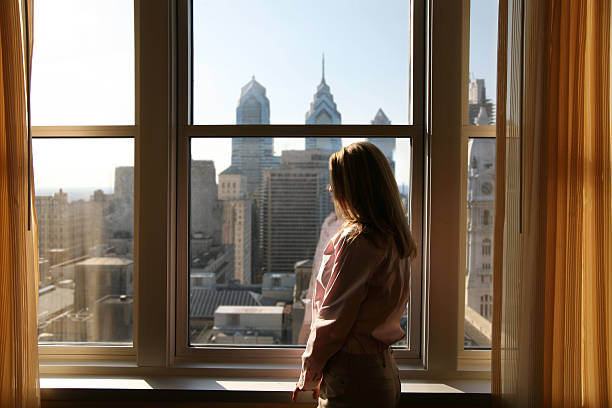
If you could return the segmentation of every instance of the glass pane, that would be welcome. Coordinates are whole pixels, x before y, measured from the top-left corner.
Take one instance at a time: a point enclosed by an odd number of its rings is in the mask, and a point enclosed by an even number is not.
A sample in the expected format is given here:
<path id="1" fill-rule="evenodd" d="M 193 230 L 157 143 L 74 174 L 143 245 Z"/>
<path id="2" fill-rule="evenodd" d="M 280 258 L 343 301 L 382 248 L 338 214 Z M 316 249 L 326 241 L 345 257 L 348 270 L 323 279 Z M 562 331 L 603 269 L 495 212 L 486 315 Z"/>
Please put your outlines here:
<path id="1" fill-rule="evenodd" d="M 493 249 L 495 182 L 495 138 L 470 138 L 468 144 L 468 161 L 466 254 L 465 329 L 464 345 L 466 349 L 491 348 L 491 324 L 493 316 Z"/>
<path id="2" fill-rule="evenodd" d="M 496 111 L 495 101 L 496 97 L 497 65 L 498 4 L 498 0 L 470 0 L 470 33 L 469 56 L 469 69 L 470 75 L 468 89 L 468 101 L 469 105 L 468 124 L 473 125 L 491 125 L 495 123 Z"/>
<path id="3" fill-rule="evenodd" d="M 247 0 L 193 0 L 193 69 L 194 121 L 196 125 L 217 124 L 369 124 L 373 121 L 382 124 L 410 124 L 411 59 L 411 2 L 404 0 L 367 1 L 359 0 L 293 2 L 280 0 L 255 1 Z"/>
<path id="4" fill-rule="evenodd" d="M 79 0 L 35 0 L 34 5 L 34 42 L 31 99 L 32 125 L 133 125 L 135 116 L 134 23 L 133 0 Z"/>
<path id="5" fill-rule="evenodd" d="M 235 344 L 286 345 L 305 344 L 310 330 L 312 283 L 322 261 L 322 252 L 341 224 L 334 211 L 332 199 L 327 188 L 329 181 L 328 159 L 332 151 L 331 146 L 343 146 L 362 139 L 316 138 L 195 138 L 191 140 L 190 223 L 190 343 L 194 345 L 217 344 Z M 392 163 L 408 217 L 410 212 L 411 139 L 379 138 L 369 140 L 378 145 Z M 409 318 L 408 312 L 402 322 L 405 329 Z"/>
<path id="6" fill-rule="evenodd" d="M 133 337 L 133 257 L 134 191 L 133 168 L 134 146 L 133 139 L 34 139 L 33 146 L 35 185 L 35 200 L 39 238 L 39 268 L 40 274 L 38 344 L 131 344 Z"/>

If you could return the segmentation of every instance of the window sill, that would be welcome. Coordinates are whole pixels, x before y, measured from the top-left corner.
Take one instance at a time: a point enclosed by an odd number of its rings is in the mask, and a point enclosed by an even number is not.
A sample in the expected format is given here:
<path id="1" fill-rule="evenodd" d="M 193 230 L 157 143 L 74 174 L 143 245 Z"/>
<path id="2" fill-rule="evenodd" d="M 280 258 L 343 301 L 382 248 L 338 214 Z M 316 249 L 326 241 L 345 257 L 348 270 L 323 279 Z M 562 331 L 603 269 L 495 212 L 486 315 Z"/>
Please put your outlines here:
<path id="1" fill-rule="evenodd" d="M 42 376 L 40 382 L 43 405 L 51 407 L 60 404 L 82 403 L 86 401 L 110 401 L 133 402 L 137 401 L 174 402 L 233 402 L 290 403 L 295 380 L 256 378 L 211 378 L 180 376 L 101 376 Z M 460 406 L 465 405 L 481 407 L 489 407 L 491 402 L 490 382 L 486 380 L 453 380 L 443 381 L 403 380 L 401 403 L 408 404 L 434 402 L 441 404 Z M 313 402 L 309 392 L 299 394 L 298 402 L 305 403 Z"/>
<path id="2" fill-rule="evenodd" d="M 140 366 L 132 359 L 121 360 L 87 359 L 47 359 L 40 362 L 39 370 L 41 377 L 48 377 L 85 378 L 93 376 L 111 376 L 115 378 L 122 378 L 127 376 L 139 378 L 148 376 L 166 378 L 180 377 L 209 378 L 215 378 L 291 379 L 299 377 L 300 369 L 299 364 L 289 364 L 281 362 L 254 363 L 230 362 L 220 363 L 206 362 L 177 362 L 173 365 L 168 367 L 154 367 Z M 467 360 L 459 364 L 456 371 L 448 372 L 432 372 L 419 365 L 398 362 L 400 377 L 403 381 L 422 383 L 435 383 L 441 379 L 456 381 L 468 380 L 490 383 L 490 361 L 481 361 Z"/>

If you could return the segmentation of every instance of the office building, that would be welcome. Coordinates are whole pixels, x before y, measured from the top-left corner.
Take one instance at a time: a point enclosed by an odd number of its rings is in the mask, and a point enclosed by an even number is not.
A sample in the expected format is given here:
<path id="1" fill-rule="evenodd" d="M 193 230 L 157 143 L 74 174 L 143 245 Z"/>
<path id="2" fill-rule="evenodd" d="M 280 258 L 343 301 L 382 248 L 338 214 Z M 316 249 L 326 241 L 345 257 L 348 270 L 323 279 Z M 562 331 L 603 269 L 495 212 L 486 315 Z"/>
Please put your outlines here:
<path id="1" fill-rule="evenodd" d="M 321 227 L 325 219 L 333 210 L 333 204 L 326 188 L 329 178 L 326 152 L 318 150 L 308 150 L 304 151 L 286 151 L 282 152 L 281 167 L 277 170 L 265 171 L 262 199 L 261 235 L 263 254 L 263 263 L 266 272 L 281 273 L 293 272 L 295 263 L 300 260 L 313 258 Z"/>
<path id="2" fill-rule="evenodd" d="M 247 178 L 241 170 L 234 166 L 231 166 L 219 174 L 218 198 L 222 204 L 222 229 L 221 240 L 223 245 L 231 245 L 233 249 L 234 267 L 233 279 L 245 284 L 251 284 L 251 267 L 252 247 L 251 242 L 252 200 L 248 199 L 247 186 Z"/>
<path id="3" fill-rule="evenodd" d="M 190 230 L 191 236 L 194 237 L 199 233 L 204 238 L 210 238 L 213 244 L 218 244 L 221 240 L 221 204 L 218 199 L 218 190 L 214 162 L 210 160 L 191 160 L 191 185 Z"/>

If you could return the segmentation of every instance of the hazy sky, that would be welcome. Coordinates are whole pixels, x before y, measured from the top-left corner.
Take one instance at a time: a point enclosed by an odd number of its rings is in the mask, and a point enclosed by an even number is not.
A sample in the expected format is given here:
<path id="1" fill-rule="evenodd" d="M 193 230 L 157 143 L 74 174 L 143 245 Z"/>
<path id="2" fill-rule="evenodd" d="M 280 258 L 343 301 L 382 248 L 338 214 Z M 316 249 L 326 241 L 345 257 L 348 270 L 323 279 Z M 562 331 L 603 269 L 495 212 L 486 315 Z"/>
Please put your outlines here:
<path id="1" fill-rule="evenodd" d="M 314 0 L 307 2 L 283 0 L 194 0 L 194 98 L 195 122 L 201 124 L 233 124 L 241 86 L 253 76 L 266 87 L 271 106 L 271 123 L 302 124 L 317 85 L 321 78 L 321 53 L 325 53 L 327 82 L 330 86 L 344 123 L 368 124 L 379 108 L 383 109 L 394 124 L 405 124 L 408 118 L 409 42 L 409 12 L 406 0 L 369 1 L 359 0 Z M 134 55 L 133 2 L 128 0 L 36 0 L 35 4 L 34 51 L 31 106 L 33 125 L 134 125 Z M 36 187 L 40 189 L 89 187 L 111 189 L 115 166 L 133 165 L 133 141 L 104 139 L 95 141 L 35 141 L 34 152 Z M 489 99 L 495 96 L 497 0 L 472 0 L 470 70 L 477 78 L 485 78 Z M 192 153 L 195 159 L 215 159 L 218 172 L 229 165 L 231 140 L 222 141 L 194 142 Z M 401 184 L 407 180 L 407 148 L 400 140 L 398 147 L 398 180 Z M 303 148 L 303 139 L 282 139 L 275 143 L 276 154 L 286 148 Z"/>

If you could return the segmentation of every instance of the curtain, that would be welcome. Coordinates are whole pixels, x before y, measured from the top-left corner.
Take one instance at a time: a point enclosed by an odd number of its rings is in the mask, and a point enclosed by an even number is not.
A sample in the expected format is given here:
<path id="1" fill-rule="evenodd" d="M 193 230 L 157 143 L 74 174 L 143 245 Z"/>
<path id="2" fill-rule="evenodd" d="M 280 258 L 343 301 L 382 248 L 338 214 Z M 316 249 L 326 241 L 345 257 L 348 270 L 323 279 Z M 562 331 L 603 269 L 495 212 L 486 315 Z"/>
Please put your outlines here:
<path id="1" fill-rule="evenodd" d="M 37 337 L 38 256 L 30 146 L 28 106 L 32 42 L 32 0 L 0 0 L 0 407 L 39 407 L 39 383 Z"/>
<path id="2" fill-rule="evenodd" d="M 612 406 L 612 226 L 611 222 L 612 198 L 610 118 L 610 2 L 599 0 L 568 1 L 552 0 L 532 1 L 500 0 L 499 20 L 498 73 L 497 181 L 494 276 L 494 311 L 492 367 L 492 389 L 495 405 L 513 407 Z"/>

